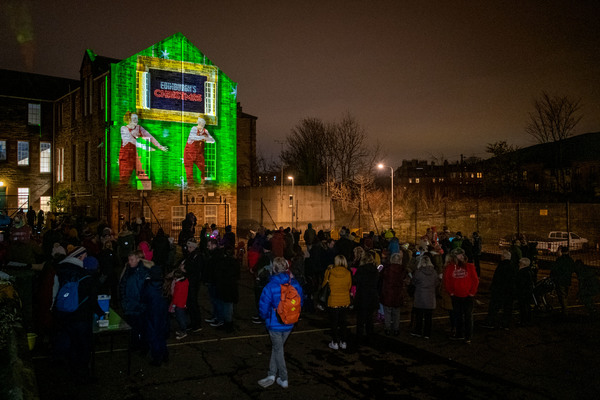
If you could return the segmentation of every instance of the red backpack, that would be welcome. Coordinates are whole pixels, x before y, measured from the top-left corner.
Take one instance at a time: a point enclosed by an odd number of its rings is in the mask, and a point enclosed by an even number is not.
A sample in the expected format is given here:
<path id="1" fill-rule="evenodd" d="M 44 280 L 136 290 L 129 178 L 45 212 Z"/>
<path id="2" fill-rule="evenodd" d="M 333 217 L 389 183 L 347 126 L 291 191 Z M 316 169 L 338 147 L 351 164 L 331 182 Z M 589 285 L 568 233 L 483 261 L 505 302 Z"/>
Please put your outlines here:
<path id="1" fill-rule="evenodd" d="M 291 276 L 289 282 L 280 285 L 281 297 L 277 310 L 277 317 L 280 323 L 287 324 L 294 324 L 299 320 L 301 309 L 301 298 L 296 289 L 291 284 Z"/>

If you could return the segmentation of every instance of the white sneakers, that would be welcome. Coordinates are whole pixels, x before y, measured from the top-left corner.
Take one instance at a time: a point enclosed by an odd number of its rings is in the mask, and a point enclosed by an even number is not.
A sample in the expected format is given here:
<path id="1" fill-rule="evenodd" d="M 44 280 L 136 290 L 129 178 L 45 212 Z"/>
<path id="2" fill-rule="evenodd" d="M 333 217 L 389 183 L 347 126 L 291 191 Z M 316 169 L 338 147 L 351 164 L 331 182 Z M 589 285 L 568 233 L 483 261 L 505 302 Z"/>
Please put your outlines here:
<path id="1" fill-rule="evenodd" d="M 275 376 L 270 375 L 265 378 L 258 381 L 258 383 L 261 387 L 266 388 L 274 384 L 275 382 Z M 287 381 L 285 381 L 286 383 L 287 386 Z"/>
<path id="2" fill-rule="evenodd" d="M 278 385 L 279 385 L 283 388 L 288 388 L 288 381 L 286 380 L 281 380 L 281 378 L 277 377 L 276 381 Z"/>
<path id="3" fill-rule="evenodd" d="M 347 347 L 347 343 L 342 341 L 338 343 L 332 341 L 332 342 L 329 343 L 329 348 L 333 349 L 334 350 L 343 349 L 344 351 Z"/>
<path id="4" fill-rule="evenodd" d="M 275 376 L 270 375 L 265 378 L 258 381 L 258 383 L 261 387 L 266 388 L 272 385 L 276 382 L 277 384 L 283 388 L 288 388 L 288 380 L 282 380 L 282 379 L 278 377 L 275 380 Z"/>

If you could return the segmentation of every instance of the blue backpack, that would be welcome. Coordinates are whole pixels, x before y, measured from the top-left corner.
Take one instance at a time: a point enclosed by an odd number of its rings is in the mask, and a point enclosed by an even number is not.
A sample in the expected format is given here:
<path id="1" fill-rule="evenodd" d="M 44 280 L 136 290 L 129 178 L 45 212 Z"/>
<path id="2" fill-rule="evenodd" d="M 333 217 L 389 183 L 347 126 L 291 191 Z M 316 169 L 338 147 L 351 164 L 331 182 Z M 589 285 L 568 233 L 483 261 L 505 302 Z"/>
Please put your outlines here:
<path id="1" fill-rule="evenodd" d="M 79 301 L 79 283 L 83 280 L 92 276 L 86 275 L 78 280 L 70 281 L 66 282 L 59 290 L 57 295 L 55 307 L 56 306 L 57 311 L 69 313 L 76 311 L 88 298 L 87 295 L 83 300 Z"/>

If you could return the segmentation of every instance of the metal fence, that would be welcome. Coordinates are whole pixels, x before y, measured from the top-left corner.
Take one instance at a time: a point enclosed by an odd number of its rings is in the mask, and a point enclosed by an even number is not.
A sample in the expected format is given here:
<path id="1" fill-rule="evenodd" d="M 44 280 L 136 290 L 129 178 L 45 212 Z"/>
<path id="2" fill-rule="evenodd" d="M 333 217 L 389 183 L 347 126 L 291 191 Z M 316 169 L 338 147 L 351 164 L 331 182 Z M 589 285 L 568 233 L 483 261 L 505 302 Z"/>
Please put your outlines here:
<path id="1" fill-rule="evenodd" d="M 580 259 L 589 265 L 600 266 L 600 204 L 562 203 L 501 203 L 488 200 L 466 200 L 442 203 L 435 212 L 422 212 L 417 209 L 403 213 L 406 219 L 394 222 L 396 234 L 402 241 L 415 242 L 425 233 L 427 228 L 435 226 L 439 233 L 446 225 L 451 232 L 461 232 L 463 236 L 471 236 L 476 230 L 483 239 L 483 252 L 499 254 L 502 248 L 513 236 L 524 235 L 529 241 L 550 242 L 555 240 L 549 237 L 551 232 L 571 232 L 588 242 L 582 245 L 583 240 L 571 244 L 573 259 Z M 556 257 L 553 251 L 543 251 L 540 258 L 550 260 Z"/>

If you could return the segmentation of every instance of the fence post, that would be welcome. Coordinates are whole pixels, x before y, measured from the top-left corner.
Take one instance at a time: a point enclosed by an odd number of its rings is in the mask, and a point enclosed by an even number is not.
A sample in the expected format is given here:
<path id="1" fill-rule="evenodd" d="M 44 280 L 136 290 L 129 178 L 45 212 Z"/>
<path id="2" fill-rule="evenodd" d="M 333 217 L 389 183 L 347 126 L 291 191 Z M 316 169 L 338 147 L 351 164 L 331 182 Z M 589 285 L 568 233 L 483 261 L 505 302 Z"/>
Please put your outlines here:
<path id="1" fill-rule="evenodd" d="M 417 229 L 418 221 L 418 201 L 415 201 L 415 220 L 414 218 L 415 224 L 415 238 L 414 242 L 416 246 L 417 243 L 417 239 L 418 233 Z"/>
<path id="2" fill-rule="evenodd" d="M 521 202 L 517 203 L 517 234 L 519 237 L 521 233 L 520 232 L 521 227 L 520 226 L 520 203 Z"/>
<path id="3" fill-rule="evenodd" d="M 570 205 L 568 199 L 566 202 L 566 228 L 568 237 L 567 240 L 567 246 L 569 250 L 571 249 L 570 242 Z"/>

